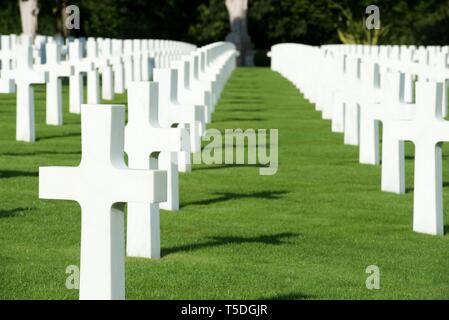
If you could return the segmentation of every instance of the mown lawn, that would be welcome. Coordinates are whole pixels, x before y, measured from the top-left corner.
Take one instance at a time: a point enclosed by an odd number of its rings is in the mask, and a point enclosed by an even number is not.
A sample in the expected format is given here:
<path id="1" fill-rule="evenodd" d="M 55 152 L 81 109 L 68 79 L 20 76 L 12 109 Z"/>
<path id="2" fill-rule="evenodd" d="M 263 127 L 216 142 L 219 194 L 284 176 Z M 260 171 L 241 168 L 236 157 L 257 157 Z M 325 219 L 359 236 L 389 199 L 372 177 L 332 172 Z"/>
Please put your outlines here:
<path id="1" fill-rule="evenodd" d="M 161 213 L 162 258 L 154 261 L 128 258 L 126 262 L 127 299 L 449 299 L 449 236 L 435 237 L 412 233 L 413 161 L 413 146 L 407 144 L 407 195 L 397 195 L 380 192 L 380 166 L 358 165 L 358 148 L 343 145 L 343 135 L 331 133 L 329 121 L 325 121 L 290 83 L 268 69 L 236 69 L 216 110 L 211 128 L 262 128 L 279 130 L 279 170 L 275 176 L 260 176 L 257 166 L 195 166 L 192 173 L 181 175 L 181 211 Z M 77 165 L 80 160 L 80 117 L 68 114 L 67 91 L 65 86 L 65 124 L 62 128 L 44 125 L 45 89 L 37 86 L 36 93 L 37 142 L 33 144 L 15 142 L 15 95 L 0 95 L 0 299 L 76 299 L 79 291 L 66 289 L 66 266 L 79 264 L 80 234 L 80 207 L 75 203 L 64 201 L 42 201 L 38 199 L 38 167 L 50 165 Z M 381 290 L 367 290 L 365 269 L 370 265 L 378 265 L 381 273 Z M 445 207 L 449 207 L 449 184 L 445 183 Z M 449 183 L 449 166 L 444 167 L 444 181 Z M 115 103 L 126 103 L 126 96 L 118 96 Z M 449 155 L 449 149 L 445 148 L 446 160 Z"/>

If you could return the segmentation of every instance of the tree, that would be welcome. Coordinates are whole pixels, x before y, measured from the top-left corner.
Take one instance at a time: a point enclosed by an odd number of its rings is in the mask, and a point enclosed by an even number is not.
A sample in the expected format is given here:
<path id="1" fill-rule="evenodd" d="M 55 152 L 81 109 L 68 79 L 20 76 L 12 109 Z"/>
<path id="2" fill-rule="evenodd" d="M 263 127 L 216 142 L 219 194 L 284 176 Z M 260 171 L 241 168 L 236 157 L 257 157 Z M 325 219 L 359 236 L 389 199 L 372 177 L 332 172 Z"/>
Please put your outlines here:
<path id="1" fill-rule="evenodd" d="M 54 16 L 55 30 L 55 35 L 59 36 L 68 37 L 73 35 L 73 30 L 67 28 L 66 23 L 68 16 L 66 8 L 68 7 L 68 1 L 66 0 L 56 0 L 54 5 L 52 9 L 52 12 Z"/>
<path id="2" fill-rule="evenodd" d="M 199 5 L 196 11 L 197 20 L 189 26 L 189 37 L 199 45 L 201 45 L 216 41 L 224 40 L 226 35 L 230 32 L 229 20 L 224 0 L 210 0 L 208 4 L 203 3 Z"/>
<path id="3" fill-rule="evenodd" d="M 360 16 L 360 19 L 354 18 L 350 7 L 344 7 L 336 2 L 331 2 L 330 7 L 337 10 L 339 13 L 339 20 L 342 24 L 336 28 L 340 41 L 345 44 L 360 44 L 375 45 L 379 44 L 380 39 L 387 34 L 389 30 L 389 26 L 382 26 L 380 19 L 378 28 L 368 29 L 365 22 L 365 11 L 359 12 Z"/>
<path id="4" fill-rule="evenodd" d="M 19 0 L 19 5 L 21 18 L 22 28 L 22 33 L 28 35 L 33 38 L 36 36 L 38 28 L 38 17 L 39 13 L 38 0 Z"/>

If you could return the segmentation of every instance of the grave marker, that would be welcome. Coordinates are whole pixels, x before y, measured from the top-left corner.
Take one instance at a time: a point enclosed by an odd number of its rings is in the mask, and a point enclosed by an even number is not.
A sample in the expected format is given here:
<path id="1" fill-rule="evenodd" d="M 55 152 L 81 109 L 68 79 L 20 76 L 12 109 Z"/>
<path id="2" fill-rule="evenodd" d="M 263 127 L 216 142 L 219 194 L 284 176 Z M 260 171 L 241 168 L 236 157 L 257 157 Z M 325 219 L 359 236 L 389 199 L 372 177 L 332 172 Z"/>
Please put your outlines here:
<path id="1" fill-rule="evenodd" d="M 61 61 L 61 46 L 54 42 L 46 43 L 46 64 L 42 65 L 43 69 L 48 72 L 48 80 L 46 88 L 46 123 L 49 125 L 54 125 L 59 126 L 63 124 L 62 88 L 62 82 L 61 78 L 66 77 L 70 77 L 74 75 L 74 68 L 67 63 Z"/>
<path id="2" fill-rule="evenodd" d="M 84 101 L 84 73 L 88 73 L 95 72 L 94 66 L 93 62 L 83 58 L 83 49 L 81 41 L 76 39 L 69 44 L 69 60 L 71 65 L 74 69 L 74 72 L 69 81 L 69 92 L 70 90 L 69 99 L 69 109 L 71 113 L 79 114 L 81 111 L 81 106 Z"/>
<path id="3" fill-rule="evenodd" d="M 414 198 L 413 223 L 413 231 L 434 235 L 444 235 L 444 229 L 442 206 L 442 142 L 449 141 L 449 123 L 442 118 L 442 83 L 422 80 L 418 80 L 416 90 L 416 113 L 412 120 L 405 121 L 401 120 L 392 121 L 391 126 L 389 126 L 390 135 L 387 136 L 388 142 L 397 144 L 406 141 L 412 141 L 415 146 L 415 165 Z"/>
<path id="4" fill-rule="evenodd" d="M 34 90 L 31 84 L 43 84 L 47 82 L 48 78 L 48 74 L 43 71 L 38 71 L 33 68 L 33 56 L 32 47 L 28 45 L 17 45 L 17 68 L 14 72 L 14 76 L 17 90 L 16 117 L 16 138 L 18 141 L 33 142 L 35 141 L 35 120 L 34 116 L 35 112 L 34 107 Z"/>
<path id="5" fill-rule="evenodd" d="M 82 105 L 82 161 L 78 167 L 41 167 L 39 171 L 39 198 L 44 199 L 73 200 L 78 202 L 82 208 L 80 280 L 80 299 L 125 299 L 125 274 L 124 203 L 130 202 L 139 203 L 153 203 L 164 201 L 166 197 L 166 173 L 161 171 L 133 170 L 127 168 L 124 161 L 124 129 L 125 113 L 124 106 L 114 105 Z"/>
<path id="6" fill-rule="evenodd" d="M 125 130 L 125 150 L 128 155 L 129 167 L 135 169 L 162 169 L 167 170 L 167 194 L 173 194 L 173 188 L 177 189 L 179 186 L 173 182 L 173 176 L 179 172 L 171 170 L 171 162 L 163 163 L 163 159 L 158 159 L 159 152 L 174 153 L 182 151 L 189 152 L 190 146 L 189 135 L 187 130 L 179 128 L 163 128 L 159 126 L 158 112 L 158 84 L 147 82 L 132 82 L 128 89 L 128 123 Z M 129 203 L 127 214 L 127 256 L 153 258 L 160 258 L 160 242 L 159 203 Z"/>

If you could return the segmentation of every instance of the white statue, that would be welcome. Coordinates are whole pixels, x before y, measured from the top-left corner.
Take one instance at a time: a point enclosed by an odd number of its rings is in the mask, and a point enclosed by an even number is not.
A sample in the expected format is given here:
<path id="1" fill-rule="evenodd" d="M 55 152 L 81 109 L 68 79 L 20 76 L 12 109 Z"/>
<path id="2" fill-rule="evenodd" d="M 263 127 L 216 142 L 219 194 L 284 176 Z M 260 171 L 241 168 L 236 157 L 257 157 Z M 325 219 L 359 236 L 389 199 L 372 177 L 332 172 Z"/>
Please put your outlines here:
<path id="1" fill-rule="evenodd" d="M 248 0 L 226 0 L 226 6 L 228 10 L 230 18 L 231 31 L 237 33 L 247 33 L 246 21 L 248 5 Z"/>
<path id="2" fill-rule="evenodd" d="M 38 15 L 39 13 L 38 0 L 19 0 L 20 14 L 21 14 L 22 30 L 23 34 L 29 35 L 30 37 L 34 38 L 37 32 L 38 26 Z"/>
<path id="3" fill-rule="evenodd" d="M 241 65 L 253 65 L 253 59 L 252 46 L 250 38 L 248 34 L 247 26 L 247 22 L 248 0 L 226 0 L 226 6 L 229 13 L 231 32 L 226 38 L 226 40 L 235 44 L 237 48 L 240 52 L 239 63 Z"/>

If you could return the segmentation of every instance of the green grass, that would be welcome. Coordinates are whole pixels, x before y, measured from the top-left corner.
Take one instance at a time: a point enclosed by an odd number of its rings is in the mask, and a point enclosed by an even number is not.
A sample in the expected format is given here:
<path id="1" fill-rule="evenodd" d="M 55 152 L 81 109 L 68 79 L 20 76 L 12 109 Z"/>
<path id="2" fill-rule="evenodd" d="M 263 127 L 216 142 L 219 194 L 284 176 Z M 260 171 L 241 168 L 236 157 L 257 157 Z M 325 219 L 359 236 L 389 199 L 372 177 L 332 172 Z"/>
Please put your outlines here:
<path id="1" fill-rule="evenodd" d="M 268 69 L 237 69 L 226 87 L 214 117 L 213 128 L 254 128 L 279 129 L 279 170 L 275 176 L 259 176 L 256 166 L 195 166 L 192 173 L 180 175 L 181 211 L 161 213 L 162 259 L 154 261 L 130 258 L 126 259 L 126 287 L 128 299 L 407 299 L 449 298 L 449 236 L 435 237 L 412 233 L 412 190 L 403 196 L 380 192 L 380 166 L 358 165 L 358 148 L 343 145 L 343 135 L 331 133 L 329 121 L 325 121 L 290 83 Z M 80 233 L 80 209 L 76 203 L 61 201 L 42 201 L 38 199 L 38 167 L 50 165 L 77 165 L 80 160 L 80 117 L 66 113 L 64 127 L 51 127 L 44 124 L 44 89 L 38 86 L 36 93 L 37 142 L 33 144 L 15 142 L 15 95 L 0 95 L 0 299 L 77 299 L 78 291 L 65 289 L 65 270 L 68 265 L 79 265 Z M 369 291 L 365 288 L 366 266 L 378 265 L 381 272 L 381 289 Z M 407 188 L 413 187 L 413 147 L 407 144 Z M 449 166 L 444 167 L 444 181 L 449 181 Z M 445 207 L 449 207 L 449 193 L 446 185 Z M 119 96 L 115 102 L 124 103 L 127 97 Z M 449 225 L 447 213 L 444 221 Z M 449 155 L 446 147 L 443 154 Z"/>

